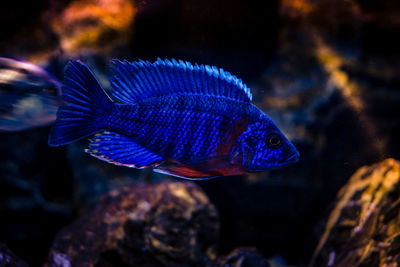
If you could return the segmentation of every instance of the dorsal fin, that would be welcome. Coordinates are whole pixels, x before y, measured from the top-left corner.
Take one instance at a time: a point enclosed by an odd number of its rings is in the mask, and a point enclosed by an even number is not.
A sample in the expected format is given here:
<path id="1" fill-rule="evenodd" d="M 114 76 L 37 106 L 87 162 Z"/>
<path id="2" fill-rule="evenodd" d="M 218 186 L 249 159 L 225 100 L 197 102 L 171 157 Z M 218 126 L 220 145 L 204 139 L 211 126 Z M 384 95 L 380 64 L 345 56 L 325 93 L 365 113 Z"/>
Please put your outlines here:
<path id="1" fill-rule="evenodd" d="M 185 94 L 192 94 L 216 96 L 222 96 L 244 102 L 251 102 L 252 96 L 249 88 L 240 79 L 226 71 L 219 69 L 214 66 L 192 64 L 188 62 L 164 59 L 166 60 L 159 59 L 153 63 L 146 61 L 137 61 L 133 62 L 113 60 L 111 70 L 114 75 L 111 79 L 112 93 L 115 98 L 124 103 L 133 103 L 148 98 L 170 95 Z"/>

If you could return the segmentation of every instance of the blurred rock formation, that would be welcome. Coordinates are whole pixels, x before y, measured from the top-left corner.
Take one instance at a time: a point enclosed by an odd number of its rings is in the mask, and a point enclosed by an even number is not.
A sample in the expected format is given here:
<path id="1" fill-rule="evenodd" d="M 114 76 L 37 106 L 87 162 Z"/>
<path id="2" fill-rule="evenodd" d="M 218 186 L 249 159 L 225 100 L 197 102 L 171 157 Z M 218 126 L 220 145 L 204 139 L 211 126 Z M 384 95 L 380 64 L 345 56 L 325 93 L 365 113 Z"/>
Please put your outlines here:
<path id="1" fill-rule="evenodd" d="M 311 266 L 325 266 L 329 267 L 350 266 L 398 266 L 400 258 L 400 162 L 393 159 L 388 159 L 374 165 L 362 167 L 352 176 L 348 182 L 339 192 L 334 206 L 326 222 L 324 231 L 312 259 Z"/>
<path id="2" fill-rule="evenodd" d="M 28 266 L 25 262 L 20 259 L 6 247 L 6 245 L 2 243 L 0 243 L 0 267 L 26 267 Z"/>
<path id="3" fill-rule="evenodd" d="M 54 17 L 52 28 L 59 37 L 60 41 L 60 48 L 66 53 L 71 56 L 76 56 L 85 52 L 93 52 L 95 51 L 103 53 L 110 52 L 110 50 L 119 45 L 126 44 L 130 41 L 133 20 L 136 10 L 132 0 L 87 0 L 83 1 L 73 1 L 63 10 L 60 16 Z"/>
<path id="4" fill-rule="evenodd" d="M 102 197 L 94 208 L 83 215 L 71 225 L 66 227 L 57 235 L 53 244 L 45 266 L 172 266 L 202 266 L 216 258 L 216 247 L 219 230 L 219 225 L 217 211 L 199 187 L 190 182 L 165 182 L 148 186 L 143 184 L 127 186 L 113 191 Z"/>
<path id="5" fill-rule="evenodd" d="M 234 267 L 269 267 L 270 265 L 268 262 L 261 254 L 257 249 L 253 248 L 238 248 L 231 251 L 227 256 L 221 256 L 217 259 L 216 263 L 211 264 L 212 267 L 225 267 L 229 266 Z"/>
<path id="6" fill-rule="evenodd" d="M 132 36 L 132 25 L 137 9 L 133 0 L 65 0 L 59 1 L 41 0 L 33 4 L 23 2 L 24 8 L 17 7 L 19 0 L 11 4 L 2 12 L 9 16 L 1 17 L 0 24 L 12 24 L 12 30 L 6 32 L 8 38 L 0 39 L 0 48 L 1 54 L 29 61 L 35 64 L 48 64 L 52 59 L 63 60 L 70 57 L 86 56 L 90 54 L 100 54 L 107 59 L 112 50 L 128 44 Z"/>

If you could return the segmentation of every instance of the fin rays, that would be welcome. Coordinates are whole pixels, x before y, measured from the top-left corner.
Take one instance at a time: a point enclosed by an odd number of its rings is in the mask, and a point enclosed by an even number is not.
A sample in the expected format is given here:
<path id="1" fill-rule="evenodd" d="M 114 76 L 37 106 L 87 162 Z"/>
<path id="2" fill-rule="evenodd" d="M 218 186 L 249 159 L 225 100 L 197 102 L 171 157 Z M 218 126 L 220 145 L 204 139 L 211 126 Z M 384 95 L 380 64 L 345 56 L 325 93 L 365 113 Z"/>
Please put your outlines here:
<path id="1" fill-rule="evenodd" d="M 95 135 L 88 148 L 86 152 L 99 159 L 117 165 L 135 168 L 143 168 L 153 166 L 157 166 L 164 159 L 136 143 L 128 137 L 114 132 L 105 131 Z"/>
<path id="2" fill-rule="evenodd" d="M 157 97 L 165 95 L 186 94 L 194 94 L 220 96 L 229 98 L 244 102 L 250 103 L 252 98 L 250 90 L 241 80 L 227 72 L 214 66 L 192 64 L 188 62 L 172 60 L 163 60 L 159 59 L 153 63 L 146 61 L 139 61 L 133 62 L 113 60 L 111 70 L 114 75 L 111 79 L 112 93 L 115 98 L 124 103 L 133 103 L 151 97 Z"/>

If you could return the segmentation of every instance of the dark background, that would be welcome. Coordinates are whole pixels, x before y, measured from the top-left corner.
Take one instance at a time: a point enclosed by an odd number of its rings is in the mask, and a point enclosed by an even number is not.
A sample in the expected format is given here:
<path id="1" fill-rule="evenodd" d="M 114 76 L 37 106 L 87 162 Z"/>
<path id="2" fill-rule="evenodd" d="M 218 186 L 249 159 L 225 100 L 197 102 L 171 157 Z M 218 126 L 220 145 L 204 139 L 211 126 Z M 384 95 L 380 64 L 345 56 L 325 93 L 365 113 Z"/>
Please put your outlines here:
<path id="1" fill-rule="evenodd" d="M 63 11 L 73 2 L 44 0 L 28 2 L 15 0 L 2 7 L 0 19 L 0 55 L 28 60 L 43 66 L 60 80 L 67 58 L 80 58 L 93 68 L 97 74 L 105 80 L 107 61 L 112 58 L 154 60 L 158 57 L 176 58 L 221 67 L 242 78 L 252 89 L 255 104 L 272 117 L 298 148 L 301 154 L 300 163 L 282 170 L 196 182 L 201 186 L 219 210 L 221 223 L 220 253 L 224 254 L 239 246 L 256 246 L 266 258 L 278 255 L 291 265 L 306 265 L 318 240 L 322 223 L 339 189 L 359 167 L 390 157 L 399 157 L 400 115 L 400 60 L 400 21 L 398 14 L 400 4 L 395 1 L 297 1 L 191 0 L 133 1 L 136 12 L 128 28 L 120 32 L 110 28 L 94 42 L 68 50 L 63 49 L 61 39 L 75 29 L 89 27 L 101 31 L 100 23 L 92 18 L 68 24 L 62 32 L 55 30 L 52 21 L 64 15 Z M 111 165 L 92 158 L 83 151 L 86 141 L 59 148 L 47 147 L 48 126 L 17 133 L 0 133 L 0 238 L 18 255 L 34 266 L 40 265 L 45 259 L 54 236 L 61 228 L 71 222 L 93 205 L 98 196 L 112 189 L 140 181 L 157 181 L 171 178 L 153 173 L 149 170 L 139 171 Z M 126 39 L 114 42 L 120 34 Z"/>

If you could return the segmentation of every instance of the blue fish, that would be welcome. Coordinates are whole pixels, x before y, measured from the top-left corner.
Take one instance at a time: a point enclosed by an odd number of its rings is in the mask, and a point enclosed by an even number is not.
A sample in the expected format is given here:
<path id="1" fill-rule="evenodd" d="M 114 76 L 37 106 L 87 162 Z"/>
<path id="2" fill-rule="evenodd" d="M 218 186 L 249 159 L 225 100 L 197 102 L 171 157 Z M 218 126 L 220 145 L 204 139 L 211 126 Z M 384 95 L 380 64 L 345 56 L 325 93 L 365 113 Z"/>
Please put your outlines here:
<path id="1" fill-rule="evenodd" d="M 29 62 L 8 58 L 0 57 L 0 131 L 20 131 L 36 127 L 48 125 L 54 122 L 56 118 L 56 114 L 58 107 L 62 104 L 61 95 L 61 83 L 54 78 L 42 68 Z"/>
<path id="2" fill-rule="evenodd" d="M 65 78 L 62 94 L 64 105 L 59 108 L 56 121 L 51 130 L 49 138 L 49 146 L 64 145 L 94 134 L 86 151 L 97 158 L 113 164 L 136 168 L 154 167 L 154 171 L 186 179 L 207 179 L 220 176 L 243 174 L 249 172 L 258 172 L 283 167 L 298 161 L 299 154 L 296 148 L 281 132 L 271 118 L 253 104 L 250 90 L 240 79 L 221 69 L 212 66 L 193 64 L 182 61 L 159 59 L 153 63 L 146 61 L 133 62 L 113 60 L 111 68 L 113 75 L 110 80 L 111 84 L 112 100 L 103 90 L 90 70 L 81 61 L 70 61 L 65 70 Z"/>

